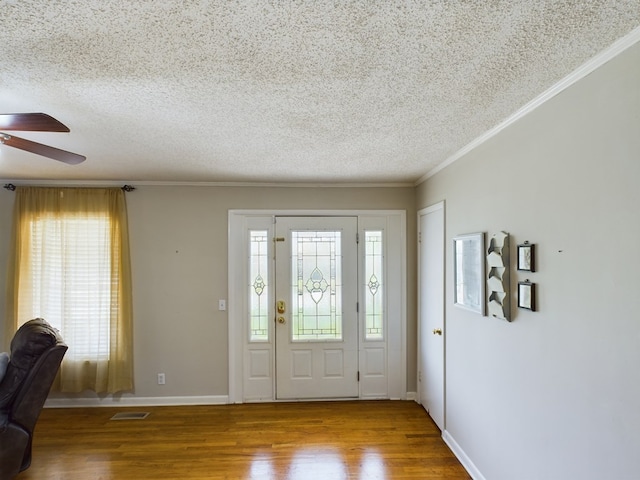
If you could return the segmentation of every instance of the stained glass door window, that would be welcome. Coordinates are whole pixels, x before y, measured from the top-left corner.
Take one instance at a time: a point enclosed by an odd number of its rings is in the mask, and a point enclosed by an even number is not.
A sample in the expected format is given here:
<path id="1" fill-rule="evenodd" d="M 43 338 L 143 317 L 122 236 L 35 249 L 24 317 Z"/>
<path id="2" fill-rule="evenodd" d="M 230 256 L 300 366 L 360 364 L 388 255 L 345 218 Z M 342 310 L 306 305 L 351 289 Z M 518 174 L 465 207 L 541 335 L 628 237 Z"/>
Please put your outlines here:
<path id="1" fill-rule="evenodd" d="M 383 338 L 383 319 L 384 314 L 383 307 L 383 280 L 384 276 L 383 267 L 383 232 L 379 230 L 365 232 L 365 270 L 364 279 L 365 283 L 364 287 L 365 307 L 365 339 L 370 340 L 379 340 Z"/>
<path id="2" fill-rule="evenodd" d="M 292 340 L 297 342 L 326 340 L 337 341 L 342 340 L 342 312 L 341 231 L 292 231 L 291 262 L 292 275 L 291 296 L 293 303 L 291 312 L 292 330 Z"/>
<path id="3" fill-rule="evenodd" d="M 268 330 L 269 298 L 268 291 L 269 287 L 268 282 L 268 231 L 256 230 L 250 231 L 249 274 L 249 283 L 248 287 L 249 293 L 250 341 L 255 342 L 268 341 Z"/>

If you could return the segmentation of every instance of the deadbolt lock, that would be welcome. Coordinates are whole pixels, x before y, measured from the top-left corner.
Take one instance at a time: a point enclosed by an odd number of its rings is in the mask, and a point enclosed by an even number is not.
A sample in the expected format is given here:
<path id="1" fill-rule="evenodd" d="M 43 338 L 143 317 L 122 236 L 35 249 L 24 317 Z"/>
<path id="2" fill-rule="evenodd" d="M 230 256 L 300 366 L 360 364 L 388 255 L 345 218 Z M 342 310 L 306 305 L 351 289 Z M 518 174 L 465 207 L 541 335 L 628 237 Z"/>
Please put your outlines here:
<path id="1" fill-rule="evenodd" d="M 286 322 L 285 318 L 283 316 L 279 316 L 278 318 L 277 316 L 277 322 L 280 324 L 285 324 Z"/>

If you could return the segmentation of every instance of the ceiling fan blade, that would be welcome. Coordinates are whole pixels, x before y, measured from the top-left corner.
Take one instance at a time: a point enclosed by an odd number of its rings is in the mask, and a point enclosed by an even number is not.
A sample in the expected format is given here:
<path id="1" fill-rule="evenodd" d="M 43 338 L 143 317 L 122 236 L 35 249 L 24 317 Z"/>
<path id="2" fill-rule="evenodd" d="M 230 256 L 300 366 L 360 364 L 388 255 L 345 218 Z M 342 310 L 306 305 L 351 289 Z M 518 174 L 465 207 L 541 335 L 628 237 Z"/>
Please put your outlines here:
<path id="1" fill-rule="evenodd" d="M 44 113 L 17 113 L 13 114 L 0 114 L 0 130 L 7 130 L 36 131 L 61 132 L 70 132 L 69 128 L 54 118 Z"/>
<path id="2" fill-rule="evenodd" d="M 36 142 L 11 135 L 0 133 L 0 142 L 6 145 L 50 158 L 72 165 L 78 164 L 86 160 L 85 156 L 80 155 Z"/>

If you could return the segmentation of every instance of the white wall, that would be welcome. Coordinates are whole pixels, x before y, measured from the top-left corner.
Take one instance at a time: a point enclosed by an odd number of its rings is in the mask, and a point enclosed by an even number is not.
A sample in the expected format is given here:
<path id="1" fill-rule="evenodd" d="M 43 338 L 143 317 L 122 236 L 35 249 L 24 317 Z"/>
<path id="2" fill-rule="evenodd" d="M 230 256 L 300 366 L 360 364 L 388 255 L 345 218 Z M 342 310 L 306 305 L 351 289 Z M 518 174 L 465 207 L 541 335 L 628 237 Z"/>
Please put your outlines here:
<path id="1" fill-rule="evenodd" d="M 419 186 L 417 194 L 418 209 L 445 199 L 447 240 L 446 387 L 446 432 L 487 480 L 640 479 L 640 268 L 640 44 L 637 44 Z M 482 230 L 490 235 L 503 229 L 511 234 L 512 245 L 529 240 L 537 245 L 538 273 L 512 272 L 512 288 L 527 277 L 539 287 L 539 313 L 513 308 L 514 321 L 510 323 L 461 311 L 453 305 L 451 253 L 452 236 Z"/>
<path id="2" fill-rule="evenodd" d="M 407 211 L 408 285 L 415 285 L 415 189 L 411 187 L 400 188 L 238 187 L 181 186 L 139 186 L 134 192 L 127 194 L 132 262 L 134 309 L 134 347 L 135 393 L 122 395 L 122 402 L 160 403 L 224 400 L 228 393 L 228 336 L 226 312 L 218 312 L 218 299 L 228 298 L 227 251 L 228 209 L 359 209 L 402 209 Z M 0 190 L 0 315 L 5 318 L 5 284 L 10 225 L 14 193 Z M 408 390 L 416 391 L 416 338 L 415 289 L 411 287 L 408 294 L 407 309 Z M 57 404 L 94 398 L 89 392 L 78 396 L 54 396 Z M 156 385 L 158 372 L 166 373 L 166 385 Z"/>

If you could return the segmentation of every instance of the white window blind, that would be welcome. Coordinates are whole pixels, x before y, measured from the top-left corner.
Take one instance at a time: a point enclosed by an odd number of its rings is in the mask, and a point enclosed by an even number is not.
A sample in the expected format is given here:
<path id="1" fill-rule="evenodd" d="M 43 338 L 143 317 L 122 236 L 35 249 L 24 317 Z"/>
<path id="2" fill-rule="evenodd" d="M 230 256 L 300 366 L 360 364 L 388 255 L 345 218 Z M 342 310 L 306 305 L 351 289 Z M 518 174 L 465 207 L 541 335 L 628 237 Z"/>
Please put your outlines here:
<path id="1" fill-rule="evenodd" d="M 26 274 L 32 277 L 31 302 L 22 302 L 22 305 L 32 309 L 31 313 L 19 315 L 24 321 L 36 317 L 43 317 L 56 328 L 60 330 L 69 348 L 66 358 L 70 360 L 108 360 L 110 349 L 110 313 L 112 268 L 119 263 L 111 260 L 111 232 L 109 215 L 102 213 L 85 214 L 45 215 L 31 221 L 31 263 Z"/>

